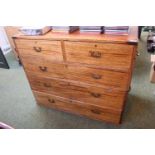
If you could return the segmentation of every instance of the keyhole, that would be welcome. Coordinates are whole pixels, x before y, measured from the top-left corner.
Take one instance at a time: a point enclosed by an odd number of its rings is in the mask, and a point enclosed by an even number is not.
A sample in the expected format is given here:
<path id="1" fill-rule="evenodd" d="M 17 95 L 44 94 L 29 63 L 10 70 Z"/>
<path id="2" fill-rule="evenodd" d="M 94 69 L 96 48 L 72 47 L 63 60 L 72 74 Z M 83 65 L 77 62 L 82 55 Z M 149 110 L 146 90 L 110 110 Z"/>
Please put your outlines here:
<path id="1" fill-rule="evenodd" d="M 97 47 L 96 43 L 95 46 L 96 47 Z"/>

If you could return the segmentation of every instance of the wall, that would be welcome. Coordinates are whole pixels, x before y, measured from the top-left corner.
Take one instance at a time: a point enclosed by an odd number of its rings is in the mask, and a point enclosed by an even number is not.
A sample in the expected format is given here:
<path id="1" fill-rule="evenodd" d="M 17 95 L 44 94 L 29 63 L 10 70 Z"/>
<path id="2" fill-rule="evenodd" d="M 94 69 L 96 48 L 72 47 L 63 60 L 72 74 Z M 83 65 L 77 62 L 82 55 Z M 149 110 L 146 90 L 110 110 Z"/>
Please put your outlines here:
<path id="1" fill-rule="evenodd" d="M 0 46 L 4 54 L 5 54 L 11 51 L 10 45 L 5 31 L 4 28 L 5 27 L 0 26 Z"/>

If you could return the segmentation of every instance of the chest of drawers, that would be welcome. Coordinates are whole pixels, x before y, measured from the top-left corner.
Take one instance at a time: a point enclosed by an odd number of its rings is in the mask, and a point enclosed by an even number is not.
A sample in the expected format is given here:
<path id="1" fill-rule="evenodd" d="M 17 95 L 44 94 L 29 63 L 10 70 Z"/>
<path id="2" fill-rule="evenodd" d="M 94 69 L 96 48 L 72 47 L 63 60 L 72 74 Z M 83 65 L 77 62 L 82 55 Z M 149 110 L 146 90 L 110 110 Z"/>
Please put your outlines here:
<path id="1" fill-rule="evenodd" d="M 133 67 L 136 53 L 137 43 L 137 27 L 130 27 L 129 35 L 125 36 L 115 36 L 100 34 L 80 34 L 78 31 L 72 34 L 68 34 L 49 32 L 48 34 L 41 36 L 24 36 L 20 34 L 14 37 L 14 41 L 31 87 L 34 95 L 38 104 L 64 111 L 89 117 L 93 119 L 115 123 L 120 123 L 125 101 L 130 87 Z"/>

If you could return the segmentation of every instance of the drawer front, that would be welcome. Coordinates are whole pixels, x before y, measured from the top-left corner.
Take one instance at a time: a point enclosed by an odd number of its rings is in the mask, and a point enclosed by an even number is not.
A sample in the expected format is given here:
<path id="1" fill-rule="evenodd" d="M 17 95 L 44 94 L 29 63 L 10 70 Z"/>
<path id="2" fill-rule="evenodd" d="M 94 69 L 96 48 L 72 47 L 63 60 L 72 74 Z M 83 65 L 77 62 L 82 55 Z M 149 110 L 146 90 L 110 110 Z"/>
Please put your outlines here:
<path id="1" fill-rule="evenodd" d="M 29 49 L 34 50 L 39 53 L 39 52 L 44 51 L 57 51 L 57 52 L 61 51 L 61 43 L 60 41 L 56 41 L 40 40 L 28 40 L 20 39 L 16 39 L 15 42 L 17 46 L 18 49 Z"/>
<path id="2" fill-rule="evenodd" d="M 82 102 L 85 102 L 91 104 L 108 108 L 114 108 L 112 109 L 122 110 L 123 105 L 126 93 L 124 92 L 120 92 L 109 90 L 109 92 L 102 88 L 96 87 L 89 85 L 81 85 L 78 83 L 74 83 L 61 81 L 53 79 L 47 78 L 43 78 L 28 74 L 28 78 L 30 82 L 31 88 L 34 90 L 43 92 L 70 99 L 75 100 Z"/>
<path id="3" fill-rule="evenodd" d="M 99 120 L 103 120 L 114 123 L 119 123 L 120 121 L 121 113 L 115 112 L 114 111 L 110 112 L 105 109 L 100 108 L 92 105 L 84 105 L 78 102 L 77 102 L 63 98 L 52 95 L 42 93 L 34 91 L 35 92 L 33 92 L 35 96 L 38 103 L 39 104 L 43 105 L 50 108 L 53 108 L 69 112 L 82 115 L 87 116 L 91 118 Z"/>
<path id="4" fill-rule="evenodd" d="M 115 44 L 103 43 L 95 43 L 77 42 L 73 42 L 65 41 L 65 47 L 66 57 L 68 62 L 83 63 L 92 65 L 101 66 L 108 68 L 127 70 L 131 67 L 132 56 L 134 48 L 132 45 Z"/>
<path id="5" fill-rule="evenodd" d="M 26 72 L 30 72 L 34 73 L 39 76 L 48 77 L 61 78 L 63 79 L 67 78 L 66 73 L 66 69 L 67 69 L 65 65 L 60 63 L 54 63 L 44 58 L 41 58 L 29 56 L 25 56 L 21 58 L 24 68 Z"/>
<path id="6" fill-rule="evenodd" d="M 116 88 L 116 89 L 125 91 L 129 89 L 129 85 L 130 77 L 129 73 L 125 72 L 119 72 L 107 70 L 98 69 L 87 67 L 82 66 L 78 65 L 68 65 L 68 79 L 76 81 L 79 81 L 94 85 L 97 85 L 101 87 L 105 87 Z"/>
<path id="7" fill-rule="evenodd" d="M 128 73 L 126 72 L 119 72 L 107 70 L 97 69 L 86 67 L 79 65 L 66 65 L 59 63 L 54 63 L 46 59 L 42 58 L 35 57 L 29 56 L 25 56 L 20 60 L 22 60 L 24 67 L 26 71 L 34 73 L 40 76 L 47 77 L 51 77 L 65 79 L 77 81 L 102 87 L 107 87 L 114 88 L 116 89 L 125 91 L 129 89 L 129 82 L 130 77 Z M 34 60 L 35 58 L 35 62 Z"/>
<path id="8" fill-rule="evenodd" d="M 43 41 L 27 40 L 20 40 L 22 39 L 18 40 L 17 38 L 16 43 L 16 45 L 18 49 L 20 56 L 21 57 L 25 55 L 30 55 L 38 57 L 38 56 L 42 57 L 46 57 L 46 59 L 57 61 L 63 61 L 63 56 L 61 46 L 61 42 L 57 41 Z"/>

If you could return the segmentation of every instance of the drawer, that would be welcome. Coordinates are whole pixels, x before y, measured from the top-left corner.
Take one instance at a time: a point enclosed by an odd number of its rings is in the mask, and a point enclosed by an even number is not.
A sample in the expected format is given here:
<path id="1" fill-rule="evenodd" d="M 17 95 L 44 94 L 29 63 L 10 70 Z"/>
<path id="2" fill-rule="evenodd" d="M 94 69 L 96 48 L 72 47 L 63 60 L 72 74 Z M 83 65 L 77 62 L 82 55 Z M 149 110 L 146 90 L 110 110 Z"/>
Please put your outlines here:
<path id="1" fill-rule="evenodd" d="M 131 66 L 132 57 L 134 49 L 134 46 L 130 45 L 120 44 L 100 43 L 96 43 L 80 42 L 75 42 L 65 41 L 65 47 L 66 57 L 68 62 L 83 63 L 91 65 L 101 66 L 105 68 L 109 68 L 123 70 L 129 70 L 129 69 Z"/>
<path id="2" fill-rule="evenodd" d="M 60 78 L 65 79 L 66 77 L 66 71 L 67 69 L 65 65 L 60 63 L 54 63 L 48 60 L 47 59 L 42 57 L 42 58 L 30 56 L 26 55 L 28 56 L 25 56 L 21 58 L 22 62 L 23 65 L 26 72 L 30 72 L 34 73 L 39 76 L 48 77 Z"/>
<path id="3" fill-rule="evenodd" d="M 59 41 L 45 41 L 37 40 L 39 41 L 31 40 L 24 40 L 20 39 L 19 41 L 17 38 L 16 43 L 16 45 L 20 55 L 20 57 L 23 57 L 25 55 L 35 56 L 46 57 L 46 59 L 57 61 L 63 61 L 63 56 L 61 46 L 61 42 Z"/>
<path id="4" fill-rule="evenodd" d="M 44 51 L 61 51 L 61 43 L 60 41 L 56 41 L 42 40 L 30 40 L 20 39 L 16 39 L 15 42 L 18 49 L 29 49 L 34 50 L 39 53 L 39 52 Z"/>
<path id="5" fill-rule="evenodd" d="M 106 109 L 101 108 L 91 105 L 86 105 L 82 104 L 79 102 L 74 101 L 52 95 L 47 94 L 34 91 L 34 96 L 35 96 L 38 103 L 38 104 L 43 105 L 49 108 L 53 108 L 72 113 L 89 117 L 94 119 L 107 121 L 109 122 L 116 123 L 120 123 L 121 113 L 116 112 L 114 111 L 110 111 Z"/>
<path id="6" fill-rule="evenodd" d="M 128 72 L 120 72 L 108 70 L 98 69 L 93 68 L 89 67 L 87 67 L 79 65 L 69 65 L 67 66 L 68 72 L 67 78 L 71 80 L 78 81 L 79 81 L 90 84 L 95 85 L 102 87 L 107 87 L 114 88 L 119 90 L 126 91 L 129 89 L 130 76 Z"/>
<path id="7" fill-rule="evenodd" d="M 59 63 L 54 63 L 44 58 L 41 58 L 29 56 L 28 55 L 21 58 L 22 61 L 25 69 L 26 71 L 34 73 L 40 76 L 47 77 L 51 77 L 65 79 L 82 82 L 85 83 L 95 85 L 101 87 L 109 87 L 125 91 L 129 89 L 130 76 L 129 75 L 127 72 L 119 72 L 107 70 L 97 69 L 83 66 L 79 65 L 67 65 Z M 34 60 L 35 58 L 35 62 Z"/>
<path id="8" fill-rule="evenodd" d="M 73 100 L 74 100 L 91 104 L 108 108 L 114 108 L 112 109 L 122 110 L 122 109 L 126 94 L 126 92 L 121 92 L 115 91 L 110 89 L 108 90 L 90 85 L 84 85 L 77 83 L 62 81 L 54 79 L 38 77 L 34 75 L 30 74 L 28 74 L 28 78 L 32 89 L 36 91 L 40 91 L 45 93 L 52 94 L 58 96 L 59 96 Z"/>
<path id="9" fill-rule="evenodd" d="M 40 58 L 28 55 L 26 55 L 21 58 L 23 64 L 26 71 L 34 73 L 34 71 L 37 75 L 42 76 L 58 78 L 72 80 L 90 84 L 95 85 L 97 85 L 101 87 L 107 87 L 116 88 L 116 89 L 125 91 L 129 89 L 129 82 L 130 77 L 128 73 L 126 72 L 119 72 L 107 70 L 97 69 L 83 66 L 79 65 L 66 65 L 59 63 L 54 63 L 50 61 L 43 57 Z M 34 60 L 35 58 L 35 62 Z"/>

